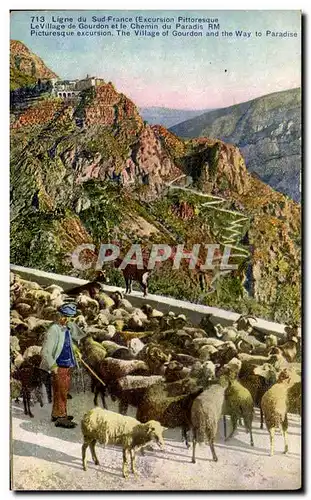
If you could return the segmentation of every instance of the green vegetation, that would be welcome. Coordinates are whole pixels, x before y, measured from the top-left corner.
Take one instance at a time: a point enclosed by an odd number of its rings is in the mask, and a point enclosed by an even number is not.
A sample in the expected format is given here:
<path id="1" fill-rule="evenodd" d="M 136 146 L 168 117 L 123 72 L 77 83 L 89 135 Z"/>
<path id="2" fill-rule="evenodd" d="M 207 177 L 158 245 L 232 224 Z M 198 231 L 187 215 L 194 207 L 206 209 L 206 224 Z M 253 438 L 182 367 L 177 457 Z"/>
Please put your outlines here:
<path id="1" fill-rule="evenodd" d="M 37 80 L 37 78 L 33 75 L 28 75 L 23 72 L 19 71 L 18 69 L 10 67 L 10 90 L 13 91 L 23 87 L 31 87 L 35 85 Z"/>
<path id="2" fill-rule="evenodd" d="M 128 147 L 121 141 L 115 135 L 111 127 L 100 127 L 97 134 L 86 144 L 87 150 L 92 154 L 100 153 L 103 159 L 110 160 L 108 159 L 113 158 L 113 160 L 116 164 L 117 170 L 121 168 L 128 154 Z"/>
<path id="3" fill-rule="evenodd" d="M 75 116 L 81 118 L 85 117 L 84 116 L 84 111 L 87 106 L 91 104 L 94 99 L 96 95 L 96 92 L 94 87 L 89 88 L 91 89 L 87 89 L 81 92 L 80 99 L 80 100 L 75 110 Z"/>
<path id="4" fill-rule="evenodd" d="M 33 211 L 33 213 L 29 213 L 27 217 L 13 221 L 10 228 L 10 233 L 11 253 L 10 258 L 12 263 L 18 263 L 22 262 L 24 266 L 36 268 L 52 272 L 68 272 L 70 268 L 65 263 L 65 254 L 62 241 L 58 239 L 58 227 L 65 214 L 61 214 L 42 212 L 37 212 Z"/>
<path id="5" fill-rule="evenodd" d="M 85 192 L 91 201 L 91 206 L 86 210 L 81 213 L 80 217 L 85 226 L 92 236 L 95 244 L 99 245 L 103 242 L 109 242 L 112 237 L 112 232 L 115 227 L 121 223 L 123 210 L 122 203 L 122 198 L 120 198 L 120 190 L 115 186 L 110 183 L 100 183 L 90 180 L 85 183 L 83 187 Z"/>

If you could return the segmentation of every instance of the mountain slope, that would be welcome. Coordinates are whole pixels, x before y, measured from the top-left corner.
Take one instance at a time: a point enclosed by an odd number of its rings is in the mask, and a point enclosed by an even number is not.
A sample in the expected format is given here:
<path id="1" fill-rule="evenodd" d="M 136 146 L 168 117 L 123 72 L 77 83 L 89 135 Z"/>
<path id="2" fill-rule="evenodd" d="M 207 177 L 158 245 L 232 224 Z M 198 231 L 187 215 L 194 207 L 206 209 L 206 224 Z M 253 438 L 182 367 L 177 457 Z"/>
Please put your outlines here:
<path id="1" fill-rule="evenodd" d="M 119 241 L 123 255 L 131 244 L 141 242 L 147 250 L 154 243 L 184 244 L 188 251 L 195 244 L 219 243 L 221 254 L 227 241 L 233 241 L 243 253 L 233 261 L 240 266 L 237 271 L 218 279 L 215 293 L 210 293 L 211 280 L 215 278 L 212 270 L 203 274 L 188 269 L 187 261 L 178 269 L 173 269 L 171 262 L 164 263 L 152 276 L 150 291 L 243 312 L 248 312 L 279 321 L 300 317 L 300 206 L 273 190 L 247 171 L 243 158 L 238 148 L 219 140 L 203 138 L 184 141 L 161 126 L 151 126 L 144 123 L 134 103 L 117 91 L 110 82 L 83 92 L 79 101 L 66 101 L 49 97 L 11 117 L 11 257 L 12 263 L 89 278 L 93 272 L 73 269 L 70 256 L 77 246 L 83 243 L 94 243 L 98 252 L 100 242 Z M 111 283 L 123 283 L 119 272 L 109 268 Z M 178 178 L 177 187 L 182 188 L 192 177 L 191 192 L 168 186 Z M 94 251 L 84 254 L 85 260 L 94 262 Z M 245 279 L 251 283 L 249 297 L 244 289 Z"/>
<path id="2" fill-rule="evenodd" d="M 206 113 L 177 125 L 171 128 L 172 132 L 183 137 L 189 137 L 205 136 L 220 139 L 237 145 L 241 150 L 249 170 L 258 174 L 262 180 L 281 192 L 285 193 L 296 201 L 300 200 L 301 143 L 301 89 L 292 89 L 286 91 L 270 94 L 247 102 Z"/>
<path id="3" fill-rule="evenodd" d="M 16 90 L 19 88 L 35 84 L 38 79 L 49 79 L 57 77 L 57 75 L 47 67 L 40 57 L 30 51 L 22 42 L 15 40 L 10 40 L 10 90 Z"/>

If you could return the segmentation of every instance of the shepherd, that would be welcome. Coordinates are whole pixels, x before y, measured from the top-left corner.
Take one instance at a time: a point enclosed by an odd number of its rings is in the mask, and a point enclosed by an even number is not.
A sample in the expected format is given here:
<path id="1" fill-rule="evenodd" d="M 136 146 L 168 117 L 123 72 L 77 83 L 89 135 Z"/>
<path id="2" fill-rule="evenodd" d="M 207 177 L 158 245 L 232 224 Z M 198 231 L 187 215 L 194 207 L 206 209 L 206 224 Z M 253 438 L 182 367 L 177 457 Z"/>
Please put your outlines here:
<path id="1" fill-rule="evenodd" d="M 70 385 L 71 375 L 71 370 L 77 366 L 77 361 L 81 356 L 78 348 L 74 341 L 78 344 L 81 339 L 86 335 L 76 324 L 73 320 L 77 313 L 77 308 L 75 303 L 65 303 L 58 309 L 59 315 L 58 321 L 52 324 L 47 331 L 42 348 L 42 362 L 40 368 L 44 370 L 52 373 L 52 380 L 53 400 L 51 420 L 54 422 L 56 427 L 70 428 L 75 428 L 77 423 L 73 421 L 74 417 L 67 414 L 67 398 Z"/>

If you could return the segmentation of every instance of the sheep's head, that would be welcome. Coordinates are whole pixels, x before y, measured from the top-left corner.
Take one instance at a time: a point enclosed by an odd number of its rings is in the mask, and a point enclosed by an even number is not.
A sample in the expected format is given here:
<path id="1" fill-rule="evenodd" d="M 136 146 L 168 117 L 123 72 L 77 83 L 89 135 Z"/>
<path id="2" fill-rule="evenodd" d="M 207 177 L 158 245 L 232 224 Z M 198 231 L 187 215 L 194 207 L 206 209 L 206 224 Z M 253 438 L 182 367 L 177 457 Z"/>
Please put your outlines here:
<path id="1" fill-rule="evenodd" d="M 175 314 L 171 311 L 170 310 L 167 314 L 160 317 L 159 321 L 160 329 L 163 330 L 167 330 L 168 328 L 172 328 L 174 325 L 175 318 Z"/>
<path id="2" fill-rule="evenodd" d="M 80 341 L 80 348 L 83 349 L 87 349 L 92 345 L 93 341 L 92 333 L 90 332 L 88 332 Z"/>
<path id="3" fill-rule="evenodd" d="M 183 364 L 175 360 L 172 361 L 168 362 L 167 363 L 166 371 L 175 372 L 181 371 L 183 368 Z"/>
<path id="4" fill-rule="evenodd" d="M 286 368 L 279 373 L 279 375 L 277 381 L 278 383 L 283 382 L 289 383 L 291 379 L 291 375 L 290 371 Z"/>
<path id="5" fill-rule="evenodd" d="M 148 436 L 150 440 L 155 441 L 161 449 L 163 449 L 165 445 L 163 435 L 162 435 L 165 430 L 167 430 L 167 428 L 162 426 L 160 423 L 154 420 L 151 420 L 144 424 L 147 431 L 147 436 Z"/>
<path id="6" fill-rule="evenodd" d="M 238 319 L 234 324 L 234 325 L 237 329 L 238 330 L 245 330 L 249 333 L 252 329 L 252 325 L 250 321 L 250 319 L 252 319 L 257 322 L 257 320 L 254 316 L 248 315 L 241 315 Z"/>
<path id="7" fill-rule="evenodd" d="M 278 347 L 272 347 L 268 352 L 269 362 L 274 363 L 279 360 L 280 357 L 282 357 L 282 352 L 280 348 Z"/>
<path id="8" fill-rule="evenodd" d="M 221 344 L 218 348 L 219 351 L 225 351 L 229 349 L 230 349 L 235 352 L 237 352 L 237 349 L 234 343 L 230 340 L 227 340 L 229 341 L 225 341 L 222 345 Z"/>
<path id="9" fill-rule="evenodd" d="M 230 378 L 228 373 L 226 372 L 227 371 L 223 372 L 220 370 L 218 371 L 217 372 L 217 377 L 221 386 L 224 388 L 226 388 L 228 387 Z"/>
<path id="10" fill-rule="evenodd" d="M 141 309 L 145 315 L 149 318 L 152 316 L 153 310 L 152 306 L 148 304 L 144 304 L 141 308 Z"/>
<path id="11" fill-rule="evenodd" d="M 276 370 L 272 364 L 268 363 L 264 363 L 264 364 L 260 366 L 256 366 L 253 371 L 254 375 L 257 375 L 263 377 L 267 382 L 274 383 L 276 382 Z"/>
<path id="12" fill-rule="evenodd" d="M 186 325 L 187 321 L 186 316 L 183 314 L 181 314 L 176 317 L 174 321 L 174 328 L 177 329 L 181 329 Z"/>
<path id="13" fill-rule="evenodd" d="M 284 329 L 284 330 L 287 335 L 287 340 L 291 340 L 293 336 L 298 337 L 302 336 L 301 335 L 301 332 L 298 323 L 287 323 Z"/>
<path id="14" fill-rule="evenodd" d="M 190 375 L 191 377 L 195 377 L 199 375 L 201 371 L 202 367 L 202 363 L 199 361 L 197 361 L 192 365 Z"/>
<path id="15" fill-rule="evenodd" d="M 266 346 L 267 348 L 272 347 L 276 347 L 277 345 L 278 340 L 276 336 L 272 334 L 268 335 L 265 335 L 264 339 L 266 344 Z"/>
<path id="16" fill-rule="evenodd" d="M 215 373 L 216 365 L 211 361 L 204 361 L 206 362 L 202 363 L 202 377 L 206 379 L 207 380 L 211 380 L 215 379 Z"/>
<path id="17" fill-rule="evenodd" d="M 114 301 L 115 305 L 115 307 L 118 307 L 122 299 L 123 299 L 123 295 L 121 291 L 117 290 L 116 291 L 111 294 L 110 293 L 110 298 Z"/>
<path id="18" fill-rule="evenodd" d="M 82 314 L 77 316 L 76 315 L 75 322 L 80 328 L 82 328 L 86 329 L 88 325 L 87 324 L 86 320 Z"/>
<path id="19" fill-rule="evenodd" d="M 204 361 L 204 360 L 208 360 L 211 354 L 217 352 L 217 348 L 215 346 L 211 345 L 203 345 L 199 351 L 199 358 Z"/>
<path id="20" fill-rule="evenodd" d="M 201 320 L 199 326 L 206 331 L 207 334 L 212 333 L 214 336 L 215 332 L 215 326 L 211 319 L 214 316 L 211 314 L 206 314 Z"/>
<path id="21" fill-rule="evenodd" d="M 226 368 L 228 375 L 231 380 L 235 380 L 238 376 L 240 372 L 242 366 L 242 362 L 238 358 L 234 357 L 222 368 Z"/>
<path id="22" fill-rule="evenodd" d="M 237 369 L 228 363 L 222 366 L 218 365 L 216 367 L 216 374 L 217 378 L 228 381 L 232 380 L 236 380 L 238 373 Z"/>
<path id="23" fill-rule="evenodd" d="M 253 347 L 251 343 L 243 339 L 239 339 L 241 340 L 238 340 L 236 345 L 239 352 L 247 353 L 251 354 L 252 353 L 254 348 Z"/>
<path id="24" fill-rule="evenodd" d="M 99 270 L 96 274 L 96 280 L 102 283 L 109 283 L 110 281 L 106 274 L 106 270 L 102 269 L 103 270 Z"/>

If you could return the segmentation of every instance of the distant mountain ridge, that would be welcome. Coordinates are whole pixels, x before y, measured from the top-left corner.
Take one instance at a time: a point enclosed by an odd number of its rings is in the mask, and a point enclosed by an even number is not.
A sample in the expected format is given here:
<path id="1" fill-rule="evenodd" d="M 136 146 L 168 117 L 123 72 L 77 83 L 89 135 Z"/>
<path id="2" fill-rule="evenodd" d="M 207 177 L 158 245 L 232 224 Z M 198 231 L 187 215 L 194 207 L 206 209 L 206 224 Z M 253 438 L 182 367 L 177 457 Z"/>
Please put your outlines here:
<path id="1" fill-rule="evenodd" d="M 184 121 L 192 118 L 206 112 L 211 110 L 204 109 L 200 110 L 176 109 L 163 107 L 141 107 L 139 111 L 144 120 L 148 122 L 151 125 L 162 125 L 167 128 L 171 127 Z"/>
<path id="2" fill-rule="evenodd" d="M 201 136 L 219 139 L 237 145 L 243 154 L 248 170 L 259 175 L 261 179 L 275 189 L 288 195 L 296 201 L 300 201 L 301 144 L 301 88 L 296 88 L 263 96 L 250 101 L 206 113 L 174 126 L 170 130 L 181 137 L 190 138 Z"/>

